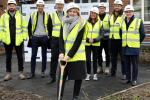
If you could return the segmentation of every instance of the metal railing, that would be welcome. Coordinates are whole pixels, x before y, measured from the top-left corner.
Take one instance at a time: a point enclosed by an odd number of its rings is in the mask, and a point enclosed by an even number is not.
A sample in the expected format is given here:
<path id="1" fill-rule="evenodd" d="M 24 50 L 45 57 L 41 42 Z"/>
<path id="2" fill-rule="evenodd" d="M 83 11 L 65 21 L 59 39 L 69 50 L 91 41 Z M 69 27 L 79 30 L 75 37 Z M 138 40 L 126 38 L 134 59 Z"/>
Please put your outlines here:
<path id="1" fill-rule="evenodd" d="M 145 44 L 150 44 L 150 42 L 141 42 Z M 150 31 L 150 28 L 149 30 L 145 30 L 145 32 L 146 32 Z M 150 34 L 146 34 L 146 36 L 150 36 Z M 150 27 L 150 26 L 143 26 L 146 27 Z"/>

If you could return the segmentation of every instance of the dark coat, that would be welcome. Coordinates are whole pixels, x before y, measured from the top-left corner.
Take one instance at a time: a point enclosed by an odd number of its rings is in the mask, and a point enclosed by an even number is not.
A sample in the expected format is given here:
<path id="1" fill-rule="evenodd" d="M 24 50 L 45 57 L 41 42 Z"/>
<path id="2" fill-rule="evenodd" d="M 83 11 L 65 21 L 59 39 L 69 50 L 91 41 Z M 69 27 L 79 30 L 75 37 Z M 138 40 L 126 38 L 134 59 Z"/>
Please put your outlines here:
<path id="1" fill-rule="evenodd" d="M 76 61 L 74 62 L 68 62 L 68 63 L 65 69 L 66 70 L 68 71 L 68 79 L 71 80 L 80 80 L 85 79 L 86 75 L 85 62 L 86 61 Z M 79 32 L 75 41 L 72 48 L 71 49 L 68 54 L 69 57 L 72 58 L 73 58 L 73 57 L 77 51 L 82 41 L 83 36 L 85 29 L 85 27 L 83 27 Z M 61 53 L 65 54 L 64 45 L 63 34 L 63 30 L 62 26 L 60 31 L 59 46 L 59 51 L 60 55 Z"/>

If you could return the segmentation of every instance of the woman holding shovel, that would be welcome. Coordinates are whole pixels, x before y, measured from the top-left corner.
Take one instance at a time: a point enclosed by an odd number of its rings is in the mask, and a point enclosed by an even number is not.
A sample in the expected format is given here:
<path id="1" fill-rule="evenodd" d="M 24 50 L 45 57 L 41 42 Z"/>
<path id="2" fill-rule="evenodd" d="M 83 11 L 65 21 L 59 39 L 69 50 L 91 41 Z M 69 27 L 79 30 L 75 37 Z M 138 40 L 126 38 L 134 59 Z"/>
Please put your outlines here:
<path id="1" fill-rule="evenodd" d="M 82 21 L 81 15 L 79 11 L 79 7 L 74 3 L 72 2 L 67 5 L 67 16 L 63 18 L 63 21 L 60 32 L 59 47 L 59 51 L 60 55 L 59 56 L 60 60 L 66 61 L 67 63 L 67 64 L 64 70 L 63 76 L 62 76 L 57 79 L 62 80 L 63 80 L 62 85 L 59 86 L 59 80 L 58 82 L 59 98 L 57 99 L 62 100 L 66 77 L 68 76 L 68 79 L 71 80 L 75 80 L 74 85 L 73 96 L 73 100 L 78 100 L 78 98 L 82 82 L 82 79 L 85 79 L 86 75 L 85 64 L 85 45 L 86 32 L 84 31 L 85 29 L 85 25 L 86 23 Z M 63 63 L 62 64 L 63 66 Z M 60 87 L 62 88 L 59 88 Z"/>

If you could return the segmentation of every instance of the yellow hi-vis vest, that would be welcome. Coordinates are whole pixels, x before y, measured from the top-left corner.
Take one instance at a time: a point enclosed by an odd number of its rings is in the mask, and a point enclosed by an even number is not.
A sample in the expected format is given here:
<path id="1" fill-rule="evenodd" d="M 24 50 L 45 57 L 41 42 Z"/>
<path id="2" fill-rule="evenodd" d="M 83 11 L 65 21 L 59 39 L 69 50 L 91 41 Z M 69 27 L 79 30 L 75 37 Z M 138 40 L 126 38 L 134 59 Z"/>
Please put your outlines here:
<path id="1" fill-rule="evenodd" d="M 118 16 L 118 17 L 115 22 L 114 24 L 114 15 L 113 13 L 110 19 L 110 33 L 109 37 L 111 40 L 113 34 L 114 39 L 121 39 L 119 33 L 120 25 L 125 16 L 125 14 L 121 15 L 123 16 Z"/>
<path id="2" fill-rule="evenodd" d="M 65 54 L 64 59 L 65 59 L 69 52 L 72 48 L 77 37 L 79 32 L 82 28 L 84 28 L 86 22 L 84 21 L 83 25 L 82 25 L 78 22 L 71 31 L 67 37 L 66 38 L 65 31 L 65 24 L 63 27 L 63 36 L 64 44 Z M 82 41 L 76 53 L 73 57 L 74 58 L 71 58 L 67 61 L 70 62 L 81 61 L 85 61 L 85 46 L 86 32 L 84 32 L 83 36 Z M 63 23 L 62 24 L 63 26 Z"/>
<path id="3" fill-rule="evenodd" d="M 109 23 L 110 25 L 110 18 L 108 17 L 111 17 L 107 14 L 106 14 L 102 22 L 103 27 L 105 30 L 109 30 L 110 28 Z M 109 36 L 109 33 L 105 33 L 104 36 Z M 99 16 L 98 14 L 98 19 L 101 20 L 99 17 Z"/>
<path id="4" fill-rule="evenodd" d="M 60 35 L 60 33 L 61 23 L 62 25 L 61 21 L 60 21 L 58 16 L 56 12 L 55 12 L 51 14 L 50 14 L 52 21 L 53 28 L 52 32 L 52 36 L 55 37 L 59 37 Z M 66 12 L 64 12 L 64 15 L 66 15 Z"/>
<path id="5" fill-rule="evenodd" d="M 92 39 L 93 39 L 97 38 L 100 34 L 99 33 L 100 29 L 102 26 L 102 21 L 98 20 L 95 24 L 93 28 L 92 25 L 90 22 L 87 22 L 87 38 Z M 90 43 L 86 42 L 85 45 L 88 46 L 92 45 L 93 46 L 100 46 L 100 42 L 94 43 Z"/>
<path id="6" fill-rule="evenodd" d="M 18 12 L 20 11 L 16 11 L 15 15 L 16 23 L 16 29 L 15 44 L 16 46 L 20 46 L 20 44 L 24 41 L 22 40 L 26 40 L 28 32 L 27 27 L 26 19 Z M 0 19 L 0 40 L 1 38 L 3 42 L 8 45 L 11 43 L 10 31 L 9 26 L 9 20 L 10 16 L 6 10 L 4 11 L 7 12 L 3 14 Z"/>
<path id="7" fill-rule="evenodd" d="M 31 19 L 32 23 L 31 21 L 32 25 L 32 36 L 33 34 L 36 26 L 37 20 L 37 14 L 39 13 L 35 12 L 31 12 Z M 47 27 L 49 15 L 50 14 L 45 12 L 44 15 L 45 13 L 44 18 L 44 27 L 47 35 L 48 37 L 48 31 Z"/>
<path id="8" fill-rule="evenodd" d="M 135 18 L 130 25 L 128 29 L 129 30 L 126 30 L 126 26 L 125 19 L 123 20 L 120 26 L 122 30 L 122 47 L 129 46 L 127 47 L 136 48 L 140 48 L 140 35 L 139 30 L 141 22 L 141 19 L 139 19 Z"/>

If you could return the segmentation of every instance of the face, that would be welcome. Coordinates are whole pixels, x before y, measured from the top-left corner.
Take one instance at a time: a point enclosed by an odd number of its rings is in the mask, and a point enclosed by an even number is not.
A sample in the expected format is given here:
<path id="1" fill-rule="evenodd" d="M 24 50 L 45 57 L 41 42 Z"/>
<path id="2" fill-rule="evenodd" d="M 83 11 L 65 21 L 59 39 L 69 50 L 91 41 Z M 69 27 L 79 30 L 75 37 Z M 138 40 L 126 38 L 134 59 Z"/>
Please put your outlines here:
<path id="1" fill-rule="evenodd" d="M 37 5 L 38 12 L 42 13 L 44 9 L 44 5 Z"/>
<path id="2" fill-rule="evenodd" d="M 93 19 L 95 19 L 97 17 L 97 13 L 91 11 L 90 13 L 90 17 Z"/>
<path id="3" fill-rule="evenodd" d="M 14 4 L 10 4 L 9 3 L 8 8 L 10 12 L 14 12 L 16 9 L 16 5 Z"/>
<path id="4" fill-rule="evenodd" d="M 125 14 L 128 19 L 132 19 L 131 18 L 134 14 L 134 12 L 132 11 L 126 11 Z"/>
<path id="5" fill-rule="evenodd" d="M 62 12 L 64 7 L 64 4 L 60 4 L 58 3 L 54 6 L 56 6 L 58 12 Z"/>
<path id="6" fill-rule="evenodd" d="M 116 11 L 120 11 L 122 8 L 123 7 L 119 4 L 115 4 L 114 7 L 115 12 Z"/>
<path id="7" fill-rule="evenodd" d="M 99 13 L 102 14 L 104 14 L 106 10 L 106 8 L 104 7 L 99 7 L 98 10 L 99 8 Z"/>
<path id="8" fill-rule="evenodd" d="M 74 8 L 73 8 L 69 10 L 68 13 L 69 18 L 74 18 L 72 17 L 78 16 L 77 10 Z"/>

